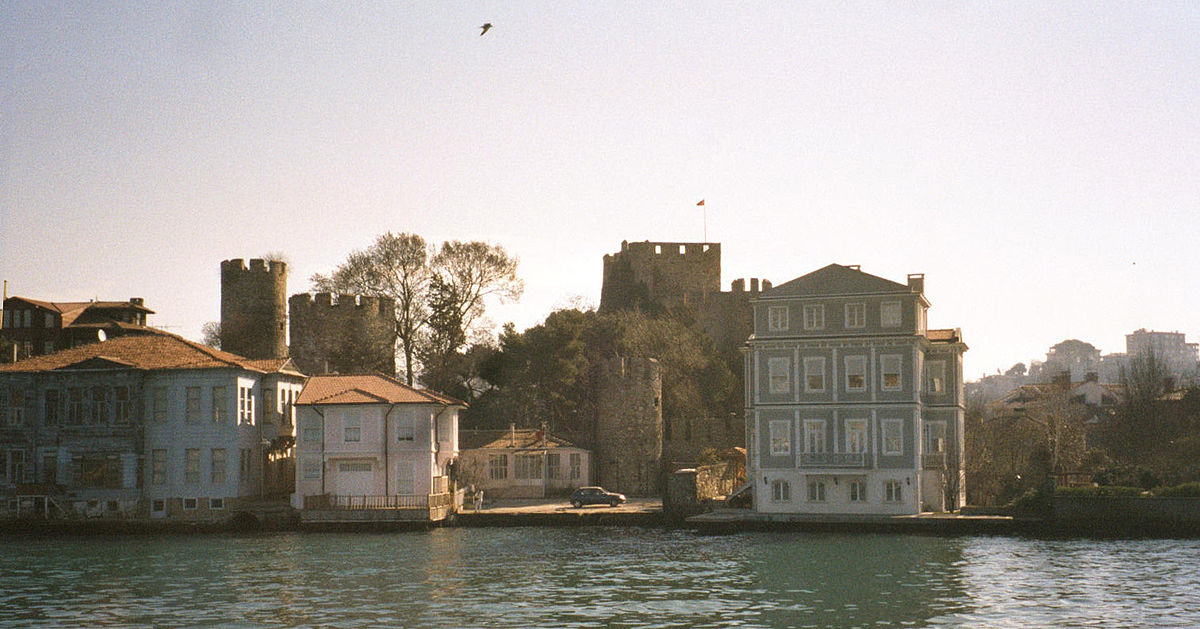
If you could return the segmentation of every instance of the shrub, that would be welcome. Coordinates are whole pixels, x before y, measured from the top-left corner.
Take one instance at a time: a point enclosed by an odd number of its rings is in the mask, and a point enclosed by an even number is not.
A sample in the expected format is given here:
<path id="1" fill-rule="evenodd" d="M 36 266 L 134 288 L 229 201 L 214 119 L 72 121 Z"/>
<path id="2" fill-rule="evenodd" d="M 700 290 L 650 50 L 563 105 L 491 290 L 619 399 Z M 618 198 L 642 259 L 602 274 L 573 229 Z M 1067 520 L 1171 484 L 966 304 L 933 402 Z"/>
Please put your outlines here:
<path id="1" fill-rule="evenodd" d="M 1169 487 L 1160 487 L 1153 490 L 1153 495 L 1159 497 L 1187 497 L 1191 498 L 1200 497 L 1200 482 L 1191 482 Z"/>
<path id="2" fill-rule="evenodd" d="M 1144 492 L 1140 487 L 1118 486 L 1100 486 L 1092 487 L 1089 486 L 1085 487 L 1060 487 L 1056 489 L 1055 496 L 1080 497 L 1103 497 L 1136 496 L 1140 495 Z"/>
<path id="3" fill-rule="evenodd" d="M 1009 503 L 1005 508 L 1012 517 L 1033 517 L 1042 518 L 1049 517 L 1052 513 L 1052 507 L 1045 492 L 1035 489 L 1029 489 Z"/>

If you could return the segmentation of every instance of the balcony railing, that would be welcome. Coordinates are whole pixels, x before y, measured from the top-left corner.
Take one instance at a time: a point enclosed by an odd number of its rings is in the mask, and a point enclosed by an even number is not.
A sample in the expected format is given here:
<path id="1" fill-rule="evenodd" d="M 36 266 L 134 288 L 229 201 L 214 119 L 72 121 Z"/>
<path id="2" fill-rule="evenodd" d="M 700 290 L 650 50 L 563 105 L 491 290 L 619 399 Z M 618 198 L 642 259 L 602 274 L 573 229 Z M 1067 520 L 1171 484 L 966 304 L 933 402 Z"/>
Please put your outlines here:
<path id="1" fill-rule="evenodd" d="M 306 496 L 304 502 L 304 509 L 315 510 L 327 509 L 346 510 L 425 510 L 448 506 L 452 501 L 452 494 L 445 493 L 426 495 L 338 495 L 330 494 Z"/>
<path id="2" fill-rule="evenodd" d="M 935 452 L 933 453 L 926 453 L 922 454 L 922 468 L 928 470 L 945 469 L 946 465 L 946 454 L 943 452 Z"/>
<path id="3" fill-rule="evenodd" d="M 860 468 L 868 466 L 869 462 L 867 453 L 801 453 L 800 467 L 809 467 L 848 468 Z"/>

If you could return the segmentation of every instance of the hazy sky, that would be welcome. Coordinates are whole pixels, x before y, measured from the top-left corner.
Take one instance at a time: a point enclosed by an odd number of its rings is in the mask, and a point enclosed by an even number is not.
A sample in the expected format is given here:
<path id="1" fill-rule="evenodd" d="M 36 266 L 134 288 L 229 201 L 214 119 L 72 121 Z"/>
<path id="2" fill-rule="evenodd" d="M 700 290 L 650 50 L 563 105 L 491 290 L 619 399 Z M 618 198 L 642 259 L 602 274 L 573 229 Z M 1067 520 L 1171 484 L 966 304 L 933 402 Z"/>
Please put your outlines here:
<path id="1" fill-rule="evenodd" d="M 931 326 L 963 328 L 969 378 L 1036 357 L 1057 341 L 1078 337 L 1108 352 L 1124 350 L 1124 334 L 1141 327 L 1200 335 L 1200 289 L 1196 275 L 1200 220 L 1200 3 L 748 2 L 100 3 L 0 2 L 0 272 L 11 294 L 53 300 L 146 298 L 153 323 L 195 339 L 203 322 L 219 319 L 219 262 L 281 250 L 292 259 L 290 294 L 386 230 L 417 232 L 432 241 L 482 238 L 519 255 L 527 290 L 521 303 L 492 309 L 492 320 L 528 327 L 576 295 L 599 301 L 602 255 L 619 250 L 621 240 L 701 241 L 705 230 L 697 200 L 707 199 L 707 235 L 723 245 L 723 286 L 739 277 L 765 277 L 778 284 L 836 261 L 902 283 L 907 273 L 925 272 Z"/>

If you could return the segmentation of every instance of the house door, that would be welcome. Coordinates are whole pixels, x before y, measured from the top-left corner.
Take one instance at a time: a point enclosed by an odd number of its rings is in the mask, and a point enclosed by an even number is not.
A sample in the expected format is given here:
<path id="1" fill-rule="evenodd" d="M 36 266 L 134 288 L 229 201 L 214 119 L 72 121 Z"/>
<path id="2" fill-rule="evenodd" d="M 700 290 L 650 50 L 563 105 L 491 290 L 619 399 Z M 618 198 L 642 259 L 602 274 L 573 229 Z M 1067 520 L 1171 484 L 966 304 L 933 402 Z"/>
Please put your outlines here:
<path id="1" fill-rule="evenodd" d="M 375 488 L 373 467 L 371 461 L 346 461 L 337 463 L 336 474 L 334 484 L 336 495 L 356 495 L 360 496 L 376 494 Z"/>

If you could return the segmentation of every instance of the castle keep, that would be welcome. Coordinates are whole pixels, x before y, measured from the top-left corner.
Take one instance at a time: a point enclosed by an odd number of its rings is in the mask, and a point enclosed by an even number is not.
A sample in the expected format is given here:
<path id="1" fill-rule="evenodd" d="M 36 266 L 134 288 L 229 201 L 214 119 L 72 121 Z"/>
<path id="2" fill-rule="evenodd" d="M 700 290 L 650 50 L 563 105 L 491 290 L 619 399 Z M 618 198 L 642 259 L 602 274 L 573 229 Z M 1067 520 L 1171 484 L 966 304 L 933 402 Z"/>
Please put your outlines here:
<path id="1" fill-rule="evenodd" d="M 291 356 L 301 371 L 308 374 L 377 372 L 391 375 L 395 373 L 395 304 L 393 299 L 386 297 L 300 293 L 292 296 L 289 300 L 291 319 Z"/>
<path id="2" fill-rule="evenodd" d="M 222 261 L 221 266 L 221 349 L 251 359 L 283 358 L 288 355 L 286 332 L 287 320 L 286 301 L 287 279 L 287 266 L 285 262 L 272 260 L 251 259 L 248 268 L 242 258 Z"/>

